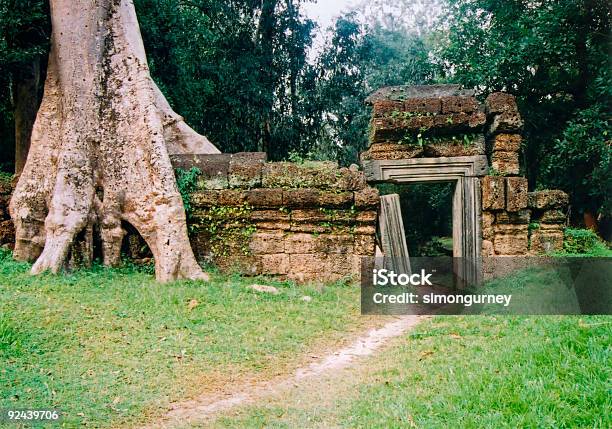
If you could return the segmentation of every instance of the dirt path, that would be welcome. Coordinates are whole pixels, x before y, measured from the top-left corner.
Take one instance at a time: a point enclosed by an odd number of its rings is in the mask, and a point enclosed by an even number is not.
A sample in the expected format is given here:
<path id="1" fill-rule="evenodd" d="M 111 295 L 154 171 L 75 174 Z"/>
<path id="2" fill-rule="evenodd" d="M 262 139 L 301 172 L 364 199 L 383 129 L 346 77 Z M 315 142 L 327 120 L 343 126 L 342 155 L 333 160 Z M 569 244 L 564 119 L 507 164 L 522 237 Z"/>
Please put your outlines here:
<path id="1" fill-rule="evenodd" d="M 386 324 L 380 328 L 370 330 L 347 347 L 321 357 L 309 365 L 298 369 L 291 376 L 284 376 L 271 380 L 254 384 L 236 386 L 232 393 L 226 394 L 206 394 L 189 401 L 174 404 L 172 408 L 160 422 L 146 427 L 147 429 L 160 428 L 170 428 L 181 425 L 203 421 L 239 405 L 246 405 L 289 389 L 296 389 L 308 380 L 349 367 L 355 359 L 371 355 L 392 339 L 401 335 L 408 331 L 418 324 L 424 318 L 417 316 L 403 316 Z"/>

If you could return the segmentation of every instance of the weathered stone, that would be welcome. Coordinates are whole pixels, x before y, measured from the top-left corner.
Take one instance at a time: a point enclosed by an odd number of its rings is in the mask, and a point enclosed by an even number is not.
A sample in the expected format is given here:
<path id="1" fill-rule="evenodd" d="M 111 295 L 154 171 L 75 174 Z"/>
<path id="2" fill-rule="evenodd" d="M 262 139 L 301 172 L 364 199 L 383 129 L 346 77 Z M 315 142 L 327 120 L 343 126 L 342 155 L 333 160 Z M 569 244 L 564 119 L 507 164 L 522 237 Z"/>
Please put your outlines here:
<path id="1" fill-rule="evenodd" d="M 245 275 L 259 275 L 265 272 L 262 270 L 261 256 L 257 255 L 248 255 L 234 254 L 230 256 L 216 256 L 214 259 L 215 266 L 221 271 L 225 273 L 239 273 Z"/>
<path id="2" fill-rule="evenodd" d="M 527 225 L 495 225 L 494 249 L 497 255 L 523 255 L 527 253 L 528 249 L 528 230 Z"/>
<path id="3" fill-rule="evenodd" d="M 262 187 L 295 188 L 320 188 L 328 187 L 336 182 L 336 175 L 338 172 L 338 164 L 334 162 L 309 162 L 302 164 L 284 162 L 266 163 L 263 168 Z"/>
<path id="4" fill-rule="evenodd" d="M 438 85 L 407 85 L 383 87 L 377 90 L 367 97 L 365 101 L 370 104 L 380 100 L 407 100 L 415 98 L 435 99 L 446 96 L 474 96 L 474 90 L 463 90 L 460 85 L 452 84 L 440 84 Z"/>
<path id="5" fill-rule="evenodd" d="M 518 152 L 520 149 L 522 141 L 521 135 L 517 134 L 496 134 L 492 139 L 492 147 L 493 151 L 498 152 Z"/>
<path id="6" fill-rule="evenodd" d="M 376 226 L 370 225 L 359 225 L 355 227 L 354 231 L 356 235 L 372 235 L 376 234 Z"/>
<path id="7" fill-rule="evenodd" d="M 523 129 L 524 123 L 519 113 L 517 112 L 507 112 L 494 116 L 492 121 L 487 130 L 488 134 L 509 133 L 520 133 Z"/>
<path id="8" fill-rule="evenodd" d="M 539 220 L 544 223 L 552 224 L 559 223 L 564 223 L 567 218 L 566 214 L 562 211 L 557 209 L 551 210 L 546 210 L 541 216 Z"/>
<path id="9" fill-rule="evenodd" d="M 354 242 L 354 253 L 357 255 L 371 256 L 375 254 L 376 241 L 374 235 L 355 235 Z"/>
<path id="10" fill-rule="evenodd" d="M 352 210 L 335 210 L 330 213 L 330 217 L 335 225 L 342 227 L 350 225 L 354 225 L 356 221 L 356 218 L 359 212 Z"/>
<path id="11" fill-rule="evenodd" d="M 485 257 L 490 257 L 495 256 L 495 252 L 493 242 L 489 240 L 485 239 L 482 243 L 482 256 Z"/>
<path id="12" fill-rule="evenodd" d="M 318 205 L 321 207 L 329 207 L 334 208 L 351 207 L 353 204 L 354 192 L 343 192 L 321 191 L 318 197 Z"/>
<path id="13" fill-rule="evenodd" d="M 505 191 L 504 178 L 496 176 L 485 176 L 482 180 L 482 204 L 483 210 L 503 210 L 505 207 Z"/>
<path id="14" fill-rule="evenodd" d="M 283 189 L 276 189 L 272 188 L 268 189 L 264 188 L 254 189 L 247 191 L 246 200 L 249 206 L 254 207 L 281 207 L 283 204 Z"/>
<path id="15" fill-rule="evenodd" d="M 405 112 L 405 107 L 403 102 L 399 101 L 387 100 L 381 100 L 374 103 L 372 113 L 374 117 L 378 118 L 382 118 L 391 116 Z"/>
<path id="16" fill-rule="evenodd" d="M 374 188 L 366 188 L 358 192 L 355 192 L 354 199 L 356 209 L 378 208 L 380 201 L 380 195 L 378 190 Z"/>
<path id="17" fill-rule="evenodd" d="M 303 233 L 316 234 L 329 233 L 333 231 L 331 225 L 325 225 L 318 223 L 291 223 L 289 230 L 294 233 Z"/>
<path id="18" fill-rule="evenodd" d="M 278 209 L 274 210 L 253 210 L 250 214 L 250 220 L 254 222 L 290 222 L 290 215 L 288 211 L 285 211 Z"/>
<path id="19" fill-rule="evenodd" d="M 515 212 L 528 207 L 528 181 L 526 178 L 518 177 L 506 177 L 506 210 L 510 212 Z"/>
<path id="20" fill-rule="evenodd" d="M 569 203 L 569 196 L 565 192 L 558 190 L 543 190 L 529 193 L 528 198 L 529 207 L 542 210 L 547 209 L 564 209 Z"/>
<path id="21" fill-rule="evenodd" d="M 314 249 L 315 253 L 330 254 L 336 253 L 349 254 L 353 254 L 354 239 L 352 235 L 346 234 L 322 234 L 315 237 L 314 244 Z"/>
<path id="22" fill-rule="evenodd" d="M 355 217 L 355 221 L 362 224 L 373 224 L 375 225 L 377 223 L 378 215 L 377 211 L 362 211 L 357 213 Z"/>
<path id="23" fill-rule="evenodd" d="M 199 207 L 232 206 L 240 206 L 246 203 L 247 192 L 240 190 L 226 189 L 224 190 L 202 190 L 191 194 L 191 199 L 192 205 Z"/>
<path id="24" fill-rule="evenodd" d="M 285 234 L 281 232 L 270 233 L 262 232 L 257 232 L 251 235 L 249 245 L 250 251 L 254 254 L 273 254 L 284 253 L 285 249 L 284 244 L 284 240 Z"/>
<path id="25" fill-rule="evenodd" d="M 369 149 L 361 154 L 360 159 L 363 160 L 388 160 L 409 159 L 418 157 L 422 155 L 424 151 L 423 147 L 418 145 L 407 145 L 395 143 L 376 143 L 371 145 Z"/>
<path id="26" fill-rule="evenodd" d="M 290 265 L 289 255 L 282 253 L 277 254 L 269 254 L 259 255 L 261 270 L 261 272 L 270 275 L 287 275 L 289 271 Z"/>
<path id="27" fill-rule="evenodd" d="M 283 191 L 283 202 L 285 206 L 290 207 L 316 207 L 318 203 L 319 199 L 320 191 L 315 189 L 310 189 L 288 189 Z"/>
<path id="28" fill-rule="evenodd" d="M 323 222 L 327 222 L 331 221 L 331 214 L 322 210 L 318 209 L 300 209 L 291 211 L 291 219 L 292 223 L 308 223 Z"/>
<path id="29" fill-rule="evenodd" d="M 495 220 L 495 214 L 493 213 L 484 211 L 481 218 L 482 220 L 482 235 L 484 240 L 492 240 L 494 236 L 494 231 L 493 227 Z"/>
<path id="30" fill-rule="evenodd" d="M 248 160 L 238 158 L 230 160 L 228 173 L 229 181 L 229 186 L 233 188 L 253 188 L 261 185 L 262 177 L 262 172 L 264 161 L 262 160 L 246 159 Z"/>
<path id="31" fill-rule="evenodd" d="M 404 110 L 409 112 L 420 113 L 428 113 L 437 114 L 441 112 L 441 102 L 440 98 L 410 98 L 404 101 Z"/>
<path id="32" fill-rule="evenodd" d="M 500 114 L 510 112 L 518 112 L 518 107 L 514 96 L 506 93 L 496 92 L 498 93 L 493 93 L 488 96 L 485 101 L 485 110 L 487 115 Z"/>
<path id="33" fill-rule="evenodd" d="M 309 254 L 314 252 L 315 246 L 315 238 L 312 234 L 302 233 L 297 233 L 293 234 L 289 234 L 286 239 L 285 244 L 285 252 L 288 254 Z"/>
<path id="34" fill-rule="evenodd" d="M 456 141 L 449 139 L 443 142 L 431 143 L 425 145 L 424 150 L 425 155 L 431 157 L 451 157 L 466 156 L 485 155 L 485 143 L 484 136 L 480 136 L 469 144 L 465 144 L 462 140 L 457 139 Z"/>
<path id="35" fill-rule="evenodd" d="M 564 235 L 562 230 L 554 229 L 555 230 L 538 229 L 531 231 L 530 242 L 530 248 L 531 252 L 536 254 L 553 252 L 563 250 L 563 245 Z"/>
<path id="36" fill-rule="evenodd" d="M 495 151 L 492 156 L 492 168 L 499 173 L 505 175 L 515 175 L 519 174 L 520 169 L 519 164 L 519 154 L 514 152 L 499 152 Z"/>
<path id="37" fill-rule="evenodd" d="M 479 106 L 477 100 L 473 97 L 450 96 L 446 97 L 441 97 L 441 110 L 442 114 L 455 113 L 472 113 L 478 110 Z"/>
<path id="38" fill-rule="evenodd" d="M 274 231 L 291 231 L 291 223 L 288 221 L 256 221 L 255 224 L 257 230 Z"/>
<path id="39" fill-rule="evenodd" d="M 486 116 L 481 112 L 475 112 L 470 114 L 464 113 L 459 113 L 440 115 L 435 116 L 433 127 L 436 134 L 444 134 L 466 132 L 479 132 L 486 123 Z"/>
<path id="40" fill-rule="evenodd" d="M 531 217 L 531 211 L 526 209 L 522 209 L 515 212 L 502 211 L 495 214 L 495 222 L 498 224 L 504 224 L 525 225 L 530 223 Z"/>
<path id="41" fill-rule="evenodd" d="M 176 169 L 188 170 L 194 167 L 199 169 L 204 175 L 210 175 L 214 176 L 220 172 L 227 174 L 229 167 L 229 163 L 232 157 L 232 154 L 178 154 L 170 156 L 172 166 Z"/>
<path id="42" fill-rule="evenodd" d="M 336 178 L 336 182 L 331 182 L 329 188 L 340 191 L 344 190 L 349 191 L 356 191 L 364 189 L 367 185 L 364 173 L 356 169 L 343 167 L 338 170 L 335 174 Z"/>
<path id="43" fill-rule="evenodd" d="M 215 206 L 219 204 L 221 190 L 202 190 L 197 192 L 192 193 L 190 199 L 191 199 L 191 203 L 199 207 L 210 207 Z"/>

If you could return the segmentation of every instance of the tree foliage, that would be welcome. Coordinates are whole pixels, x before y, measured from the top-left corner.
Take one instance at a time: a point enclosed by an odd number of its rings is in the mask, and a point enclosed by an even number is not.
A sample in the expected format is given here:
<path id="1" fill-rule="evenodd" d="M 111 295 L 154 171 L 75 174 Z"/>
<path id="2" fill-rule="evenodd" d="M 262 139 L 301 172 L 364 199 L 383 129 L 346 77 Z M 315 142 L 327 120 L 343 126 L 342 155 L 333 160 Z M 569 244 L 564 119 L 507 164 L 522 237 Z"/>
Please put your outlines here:
<path id="1" fill-rule="evenodd" d="M 609 183 L 604 178 L 610 174 L 608 159 L 610 151 L 609 137 L 603 132 L 609 129 L 610 68 L 609 63 L 610 29 L 610 3 L 606 0 L 449 0 L 443 22 L 445 27 L 436 56 L 446 79 L 476 88 L 482 94 L 503 90 L 516 95 L 526 122 L 523 169 L 530 179 L 531 185 L 545 187 L 558 185 L 571 192 L 577 209 L 597 210 L 603 208 Z M 579 172 L 573 170 L 579 166 Z"/>

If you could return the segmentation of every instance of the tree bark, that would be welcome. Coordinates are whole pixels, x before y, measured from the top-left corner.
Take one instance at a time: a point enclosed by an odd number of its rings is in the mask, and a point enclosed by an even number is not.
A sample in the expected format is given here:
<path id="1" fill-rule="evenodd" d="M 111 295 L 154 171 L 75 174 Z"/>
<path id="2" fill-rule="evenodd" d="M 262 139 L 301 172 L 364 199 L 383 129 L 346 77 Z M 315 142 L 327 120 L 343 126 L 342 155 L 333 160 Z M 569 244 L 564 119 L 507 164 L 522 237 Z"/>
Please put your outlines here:
<path id="1" fill-rule="evenodd" d="M 131 0 L 51 0 L 52 37 L 44 95 L 32 132 L 30 153 L 11 200 L 10 209 L 16 228 L 15 259 L 36 261 L 31 270 L 35 274 L 48 270 L 56 274 L 65 263 L 72 243 L 77 235 L 97 223 L 100 231 L 104 263 L 112 266 L 119 262 L 123 231 L 121 221 L 126 221 L 135 227 L 150 247 L 155 259 L 156 278 L 160 281 L 169 281 L 181 278 L 206 279 L 193 254 L 187 234 L 186 218 L 169 155 L 180 153 L 220 153 L 213 145 L 186 125 L 181 117 L 172 110 L 150 76 L 134 7 Z"/>
<path id="2" fill-rule="evenodd" d="M 22 171 L 25 165 L 30 145 L 31 134 L 39 105 L 40 65 L 40 60 L 36 59 L 22 68 L 20 76 L 16 77 L 14 86 L 15 90 L 14 101 L 15 143 L 15 172 L 18 176 Z"/>

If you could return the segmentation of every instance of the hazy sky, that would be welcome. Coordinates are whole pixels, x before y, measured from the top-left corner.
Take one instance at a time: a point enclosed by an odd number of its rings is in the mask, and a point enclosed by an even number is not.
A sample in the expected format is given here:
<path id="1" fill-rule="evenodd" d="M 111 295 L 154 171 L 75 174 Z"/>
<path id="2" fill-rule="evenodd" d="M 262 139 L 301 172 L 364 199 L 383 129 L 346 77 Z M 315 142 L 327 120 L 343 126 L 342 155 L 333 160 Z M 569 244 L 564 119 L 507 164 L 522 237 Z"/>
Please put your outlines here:
<path id="1" fill-rule="evenodd" d="M 318 23 L 322 30 L 325 30 L 332 23 L 333 19 L 338 16 L 341 12 L 358 3 L 358 0 L 319 0 L 315 3 L 306 3 L 303 5 L 306 15 Z"/>

